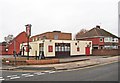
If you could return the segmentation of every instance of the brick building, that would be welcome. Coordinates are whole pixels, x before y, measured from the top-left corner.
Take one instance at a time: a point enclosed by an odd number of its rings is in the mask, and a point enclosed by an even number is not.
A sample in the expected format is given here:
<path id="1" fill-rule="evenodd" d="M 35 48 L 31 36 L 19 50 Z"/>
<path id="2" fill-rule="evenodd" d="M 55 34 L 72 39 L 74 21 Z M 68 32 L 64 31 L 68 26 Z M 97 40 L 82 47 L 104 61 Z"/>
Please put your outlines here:
<path id="1" fill-rule="evenodd" d="M 91 40 L 93 44 L 93 49 L 118 49 L 118 46 L 119 42 L 118 37 L 105 30 L 101 28 L 99 27 L 101 26 L 95 26 L 97 27 L 93 28 L 87 32 L 79 36 L 79 34 L 76 38 L 76 40 Z"/>
<path id="2" fill-rule="evenodd" d="M 119 38 L 111 33 L 101 28 L 99 27 L 101 26 L 95 26 L 97 27 L 93 28 L 87 32 L 81 35 L 78 35 L 76 38 L 76 40 L 88 40 L 92 41 L 93 53 L 93 55 L 117 55 L 118 53 L 118 48 L 120 41 L 119 43 Z"/>
<path id="3" fill-rule="evenodd" d="M 27 41 L 27 37 L 26 32 L 22 32 L 16 36 L 11 42 L 8 43 L 10 44 L 8 44 L 4 42 L 0 44 L 1 52 L 0 50 L 0 55 L 13 55 L 13 51 L 15 50 L 17 54 L 20 53 L 20 44 L 26 42 Z"/>
<path id="4" fill-rule="evenodd" d="M 33 36 L 31 37 L 31 41 L 36 41 L 45 39 L 58 40 L 72 40 L 72 34 L 70 33 L 66 33 L 59 31 L 54 31 L 52 32 L 47 32 Z"/>

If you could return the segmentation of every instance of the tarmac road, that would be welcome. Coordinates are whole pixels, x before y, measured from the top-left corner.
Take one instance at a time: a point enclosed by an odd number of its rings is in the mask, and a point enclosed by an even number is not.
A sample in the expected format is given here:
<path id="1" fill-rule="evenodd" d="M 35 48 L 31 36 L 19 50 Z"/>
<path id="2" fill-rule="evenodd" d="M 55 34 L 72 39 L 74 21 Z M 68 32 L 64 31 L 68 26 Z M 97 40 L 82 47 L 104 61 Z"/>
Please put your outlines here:
<path id="1" fill-rule="evenodd" d="M 38 72 L 20 72 L 6 71 L 2 71 L 2 76 L 0 76 L 0 80 L 13 81 L 118 81 L 118 62 L 113 63 L 104 65 L 98 66 L 82 69 L 72 70 L 56 71 L 52 71 Z"/>

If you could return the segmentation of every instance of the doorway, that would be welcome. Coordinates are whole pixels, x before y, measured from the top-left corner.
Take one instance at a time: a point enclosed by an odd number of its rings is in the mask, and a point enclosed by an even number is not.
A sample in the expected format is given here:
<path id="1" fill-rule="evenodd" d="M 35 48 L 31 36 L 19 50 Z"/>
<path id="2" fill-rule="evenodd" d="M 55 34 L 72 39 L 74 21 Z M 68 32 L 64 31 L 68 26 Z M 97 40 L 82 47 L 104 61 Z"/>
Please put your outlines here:
<path id="1" fill-rule="evenodd" d="M 90 47 L 86 47 L 85 49 L 86 55 L 90 55 Z"/>

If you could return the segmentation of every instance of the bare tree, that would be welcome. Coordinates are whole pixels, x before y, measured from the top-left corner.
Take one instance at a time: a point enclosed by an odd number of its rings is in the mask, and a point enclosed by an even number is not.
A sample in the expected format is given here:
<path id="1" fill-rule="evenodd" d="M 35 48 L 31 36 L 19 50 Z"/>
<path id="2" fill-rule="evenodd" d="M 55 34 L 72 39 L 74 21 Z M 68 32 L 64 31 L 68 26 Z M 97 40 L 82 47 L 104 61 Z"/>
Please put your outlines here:
<path id="1" fill-rule="evenodd" d="M 79 37 L 83 34 L 87 32 L 89 30 L 83 29 L 81 29 L 75 36 L 75 38 Z"/>
<path id="2" fill-rule="evenodd" d="M 7 35 L 9 36 L 4 37 L 5 42 L 9 43 L 9 42 L 13 40 L 13 38 L 14 38 L 12 34 Z"/>

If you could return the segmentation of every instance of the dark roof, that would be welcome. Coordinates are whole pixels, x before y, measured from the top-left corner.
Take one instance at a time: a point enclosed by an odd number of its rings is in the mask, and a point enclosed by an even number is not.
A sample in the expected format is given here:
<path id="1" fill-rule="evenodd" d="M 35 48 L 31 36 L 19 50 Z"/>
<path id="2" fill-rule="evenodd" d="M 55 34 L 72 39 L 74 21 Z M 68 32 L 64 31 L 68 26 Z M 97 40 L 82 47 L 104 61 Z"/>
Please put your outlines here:
<path id="1" fill-rule="evenodd" d="M 90 38 L 95 37 L 102 37 L 100 36 L 107 37 L 111 37 L 118 38 L 118 37 L 109 32 L 105 30 L 100 28 L 100 26 L 95 26 L 97 27 L 93 28 L 87 32 L 81 35 L 78 35 L 76 39 Z"/>

